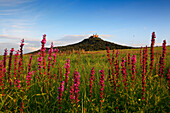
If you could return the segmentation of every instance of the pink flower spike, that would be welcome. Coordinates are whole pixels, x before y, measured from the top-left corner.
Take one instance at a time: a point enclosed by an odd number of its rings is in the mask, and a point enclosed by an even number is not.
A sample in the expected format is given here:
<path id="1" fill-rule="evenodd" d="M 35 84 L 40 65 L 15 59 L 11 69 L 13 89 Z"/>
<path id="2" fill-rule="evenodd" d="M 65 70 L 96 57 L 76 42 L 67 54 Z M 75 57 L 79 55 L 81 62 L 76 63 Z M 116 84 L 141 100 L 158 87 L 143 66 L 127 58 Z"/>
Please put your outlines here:
<path id="1" fill-rule="evenodd" d="M 95 73 L 94 66 L 91 70 L 90 85 L 90 93 L 89 98 L 90 96 L 90 100 L 91 102 L 92 92 L 93 82 Z"/>
<path id="2" fill-rule="evenodd" d="M 135 83 L 135 67 L 136 59 L 136 55 L 133 55 L 131 59 L 132 63 L 131 61 L 132 69 L 132 76 L 133 74 L 132 78 L 133 82 L 132 88 Z"/>
<path id="3" fill-rule="evenodd" d="M 127 84 L 126 80 L 127 82 L 126 76 L 127 76 L 125 64 L 126 62 L 125 58 L 123 56 L 121 64 L 122 67 L 121 70 L 123 76 L 123 80 L 125 88 L 126 93 L 127 91 Z"/>
<path id="4" fill-rule="evenodd" d="M 70 61 L 71 60 L 67 59 L 65 65 L 66 73 L 64 74 L 65 76 L 65 90 L 67 90 L 67 84 L 69 76 L 70 70 Z"/>
<path id="5" fill-rule="evenodd" d="M 59 96 L 57 97 L 59 101 L 59 109 L 61 109 L 61 104 L 62 98 L 62 94 L 64 91 L 64 83 L 66 82 L 62 81 L 60 84 L 60 87 L 58 87 Z"/>
<path id="6" fill-rule="evenodd" d="M 99 84 L 101 86 L 100 88 L 101 94 L 100 92 L 101 102 L 101 106 L 102 108 L 103 99 L 103 95 L 104 85 L 104 81 L 105 77 L 104 70 L 103 69 L 99 71 L 101 74 L 101 76 Z"/>
<path id="7" fill-rule="evenodd" d="M 79 72 L 75 71 L 74 72 L 74 77 L 73 75 L 74 83 L 74 89 L 75 99 L 77 110 L 78 112 L 78 106 L 79 98 L 78 100 L 79 94 L 79 87 L 80 81 L 79 80 L 80 76 Z"/>

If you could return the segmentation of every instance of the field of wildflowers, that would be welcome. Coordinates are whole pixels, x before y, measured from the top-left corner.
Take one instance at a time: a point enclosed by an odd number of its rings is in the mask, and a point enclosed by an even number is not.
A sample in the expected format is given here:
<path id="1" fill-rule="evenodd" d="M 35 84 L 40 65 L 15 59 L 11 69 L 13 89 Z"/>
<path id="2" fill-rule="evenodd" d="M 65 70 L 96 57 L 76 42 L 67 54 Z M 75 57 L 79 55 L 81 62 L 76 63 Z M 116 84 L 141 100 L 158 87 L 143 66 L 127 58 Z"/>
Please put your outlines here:
<path id="1" fill-rule="evenodd" d="M 51 112 L 139 112 L 169 112 L 170 110 L 170 67 L 170 47 L 166 47 L 166 40 L 163 41 L 162 47 L 154 47 L 155 39 L 156 37 L 154 31 L 151 38 L 151 46 L 149 49 L 147 46 L 139 49 L 113 50 L 106 49 L 106 51 L 86 52 L 82 51 L 64 52 L 60 52 L 56 47 L 53 51 L 53 43 L 51 43 L 51 47 L 47 53 L 45 48 L 46 40 L 46 35 L 43 36 L 41 51 L 37 54 L 33 55 L 23 55 L 24 40 L 21 41 L 20 50 L 16 51 L 12 48 L 9 53 L 9 56 L 6 48 L 3 56 L 0 56 L 0 111 L 5 112 L 44 112 L 42 113 Z"/>

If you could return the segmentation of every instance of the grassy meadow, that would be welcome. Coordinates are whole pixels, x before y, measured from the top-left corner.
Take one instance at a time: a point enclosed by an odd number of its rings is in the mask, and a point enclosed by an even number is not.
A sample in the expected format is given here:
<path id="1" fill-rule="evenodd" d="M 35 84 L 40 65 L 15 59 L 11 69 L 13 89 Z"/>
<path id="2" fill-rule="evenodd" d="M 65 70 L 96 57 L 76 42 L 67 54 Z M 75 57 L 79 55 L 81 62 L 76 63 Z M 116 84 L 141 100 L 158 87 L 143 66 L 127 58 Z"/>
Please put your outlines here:
<path id="1" fill-rule="evenodd" d="M 160 64 L 160 57 L 163 53 L 162 47 L 154 47 L 154 54 L 153 69 L 151 72 L 150 65 L 151 61 L 150 56 L 150 48 L 147 48 L 145 65 L 142 65 L 144 60 L 143 51 L 146 48 L 138 49 L 129 49 L 115 50 L 114 54 L 112 50 L 106 51 L 80 51 L 60 52 L 50 49 L 49 53 L 44 53 L 43 50 L 40 54 L 28 55 L 21 55 L 21 51 L 18 57 L 14 51 L 11 59 L 9 54 L 6 56 L 0 56 L 0 84 L 1 82 L 0 91 L 0 111 L 10 113 L 17 112 L 38 112 L 42 113 L 61 112 L 80 112 L 84 113 L 109 112 L 158 112 L 165 113 L 170 111 L 170 96 L 168 73 L 170 66 L 170 47 L 166 46 L 166 54 L 164 62 L 164 67 L 162 77 L 160 70 L 162 64 Z M 136 62 L 132 63 L 132 56 L 135 55 Z M 6 63 L 4 67 L 4 57 L 6 59 Z M 132 65 L 136 67 L 132 70 Z M 110 63 L 108 54 L 110 54 Z M 9 49 L 7 53 L 11 53 Z M 134 79 L 132 79 L 133 73 L 134 75 Z M 120 53 L 116 55 L 117 51 Z M 91 70 L 94 68 L 93 73 Z M 31 55 L 32 59 L 30 60 Z M 135 70 L 135 72 L 131 71 Z"/>

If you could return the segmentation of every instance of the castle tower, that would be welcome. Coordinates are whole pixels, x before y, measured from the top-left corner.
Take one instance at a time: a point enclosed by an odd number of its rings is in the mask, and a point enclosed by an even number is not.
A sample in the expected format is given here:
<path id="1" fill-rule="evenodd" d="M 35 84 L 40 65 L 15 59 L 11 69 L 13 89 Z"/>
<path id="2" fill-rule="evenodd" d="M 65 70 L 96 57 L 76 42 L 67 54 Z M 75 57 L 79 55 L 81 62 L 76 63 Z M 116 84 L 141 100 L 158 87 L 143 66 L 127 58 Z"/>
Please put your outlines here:
<path id="1" fill-rule="evenodd" d="M 93 33 L 93 38 L 98 38 L 97 32 L 95 35 Z"/>

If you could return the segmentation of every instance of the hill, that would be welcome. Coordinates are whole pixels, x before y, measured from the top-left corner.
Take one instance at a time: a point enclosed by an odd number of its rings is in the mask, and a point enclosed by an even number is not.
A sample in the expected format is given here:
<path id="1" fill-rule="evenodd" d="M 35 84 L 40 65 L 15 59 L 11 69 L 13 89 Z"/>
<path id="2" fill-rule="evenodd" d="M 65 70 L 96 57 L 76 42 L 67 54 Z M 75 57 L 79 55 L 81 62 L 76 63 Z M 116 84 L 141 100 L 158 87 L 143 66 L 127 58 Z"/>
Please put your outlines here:
<path id="1" fill-rule="evenodd" d="M 94 35 L 92 36 L 88 37 L 90 38 L 85 39 L 82 41 L 78 43 L 73 44 L 65 46 L 61 46 L 57 47 L 60 51 L 65 51 L 78 50 L 82 49 L 86 51 L 95 51 L 102 50 L 106 50 L 106 47 L 109 47 L 111 49 L 130 49 L 134 47 L 132 47 L 119 45 L 111 42 L 105 41 L 97 36 L 98 35 Z M 40 50 L 33 52 L 31 53 L 36 53 Z M 48 52 L 48 50 L 50 48 L 46 48 Z M 54 48 L 56 48 L 55 46 Z"/>
<path id="2" fill-rule="evenodd" d="M 106 41 L 105 41 L 98 37 L 94 37 L 92 36 L 87 39 L 84 39 L 84 40 L 78 43 L 70 45 L 58 47 L 61 51 L 71 50 L 75 49 L 74 50 L 84 49 L 86 51 L 93 51 L 102 50 L 106 50 L 107 45 L 110 49 L 129 49 L 133 47 L 124 46 L 113 43 Z"/>

